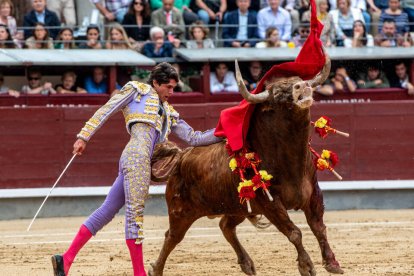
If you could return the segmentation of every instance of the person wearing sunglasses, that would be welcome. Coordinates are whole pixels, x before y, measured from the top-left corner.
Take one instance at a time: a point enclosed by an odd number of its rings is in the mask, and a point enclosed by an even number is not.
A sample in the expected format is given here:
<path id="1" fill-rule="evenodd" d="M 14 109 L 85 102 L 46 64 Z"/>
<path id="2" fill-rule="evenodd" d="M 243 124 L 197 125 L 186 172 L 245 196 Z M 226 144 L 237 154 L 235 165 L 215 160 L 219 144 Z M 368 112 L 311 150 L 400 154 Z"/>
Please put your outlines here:
<path id="1" fill-rule="evenodd" d="M 56 92 L 53 87 L 52 83 L 48 82 L 46 82 L 42 84 L 42 77 L 41 72 L 35 69 L 28 71 L 27 81 L 28 79 L 28 84 L 23 86 L 21 90 L 23 94 L 38 94 L 43 95 L 56 94 Z"/>
<path id="2" fill-rule="evenodd" d="M 300 26 L 299 26 L 297 35 L 295 35 L 292 39 L 292 41 L 295 45 L 295 47 L 302 47 L 304 43 L 309 35 L 310 31 L 310 22 L 308 21 L 303 21 Z"/>
<path id="3" fill-rule="evenodd" d="M 123 19 L 122 24 L 127 34 L 129 40 L 136 50 L 139 51 L 141 50 L 145 41 L 149 40 L 149 33 L 151 21 L 149 3 L 145 0 L 133 0 L 130 5 L 127 13 Z"/>

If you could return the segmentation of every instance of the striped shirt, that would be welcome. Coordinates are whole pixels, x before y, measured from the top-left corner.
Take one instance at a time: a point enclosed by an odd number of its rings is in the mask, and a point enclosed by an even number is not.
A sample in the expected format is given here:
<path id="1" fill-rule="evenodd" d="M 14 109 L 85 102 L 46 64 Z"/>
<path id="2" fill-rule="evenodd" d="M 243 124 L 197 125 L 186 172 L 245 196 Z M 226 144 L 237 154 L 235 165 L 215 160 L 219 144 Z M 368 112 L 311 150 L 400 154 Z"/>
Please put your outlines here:
<path id="1" fill-rule="evenodd" d="M 128 8 L 128 7 L 132 0 L 105 0 L 105 6 L 108 11 L 112 13 L 114 13 L 120 9 L 123 8 Z M 94 4 L 100 3 L 102 1 L 100 0 L 92 0 L 90 1 Z"/>
<path id="2" fill-rule="evenodd" d="M 383 23 L 385 20 L 389 20 L 391 19 L 395 21 L 396 25 L 397 33 L 402 34 L 409 32 L 409 23 L 408 14 L 404 12 L 400 12 L 402 13 L 398 15 L 393 15 L 389 14 L 384 11 L 383 11 L 380 17 L 378 29 L 380 33 L 381 32 Z"/>

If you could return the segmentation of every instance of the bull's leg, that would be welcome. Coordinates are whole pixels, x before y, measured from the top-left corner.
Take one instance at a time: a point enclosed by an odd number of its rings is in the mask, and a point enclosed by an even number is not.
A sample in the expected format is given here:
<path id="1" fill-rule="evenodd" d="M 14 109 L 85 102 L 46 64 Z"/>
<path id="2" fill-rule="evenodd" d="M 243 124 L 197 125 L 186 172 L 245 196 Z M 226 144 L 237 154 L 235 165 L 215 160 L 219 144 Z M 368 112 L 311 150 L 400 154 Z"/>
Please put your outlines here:
<path id="1" fill-rule="evenodd" d="M 151 267 L 148 272 L 148 275 L 153 276 L 162 276 L 165 263 L 168 257 L 171 252 L 179 242 L 181 242 L 185 235 L 185 234 L 192 224 L 197 218 L 179 216 L 179 215 L 170 214 L 169 221 L 170 219 L 170 225 L 168 230 L 166 231 L 164 243 L 158 258 L 155 263 L 151 264 Z"/>
<path id="2" fill-rule="evenodd" d="M 273 203 L 267 203 L 263 206 L 263 210 L 264 214 L 270 222 L 276 226 L 280 232 L 284 234 L 289 240 L 295 246 L 298 253 L 298 259 L 297 257 L 299 273 L 303 276 L 312 276 L 317 275 L 310 257 L 304 248 L 302 242 L 302 235 L 300 229 L 291 221 L 289 217 L 286 209 L 278 197 L 275 198 Z"/>
<path id="3" fill-rule="evenodd" d="M 224 236 L 236 252 L 238 259 L 238 263 L 240 264 L 242 271 L 248 275 L 256 275 L 256 272 L 254 264 L 252 260 L 239 241 L 236 232 L 236 226 L 245 220 L 245 216 L 224 216 L 220 221 L 220 227 L 222 231 Z"/>
<path id="4" fill-rule="evenodd" d="M 343 272 L 331 249 L 327 238 L 326 227 L 323 221 L 324 208 L 323 201 L 323 196 L 318 186 L 314 191 L 311 197 L 310 204 L 303 209 L 309 226 L 317 239 L 320 246 L 323 260 L 323 264 L 326 270 L 331 273 L 342 274 Z"/>

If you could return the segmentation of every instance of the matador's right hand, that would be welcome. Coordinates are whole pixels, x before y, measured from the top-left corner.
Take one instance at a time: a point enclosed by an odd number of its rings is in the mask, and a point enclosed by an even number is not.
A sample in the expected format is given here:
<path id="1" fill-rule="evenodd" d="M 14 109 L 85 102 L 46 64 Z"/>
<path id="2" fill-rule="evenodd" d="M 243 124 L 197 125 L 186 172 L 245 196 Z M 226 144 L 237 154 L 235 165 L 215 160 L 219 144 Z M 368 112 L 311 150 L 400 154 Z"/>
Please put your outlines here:
<path id="1" fill-rule="evenodd" d="M 73 154 L 82 155 L 82 154 L 86 147 L 86 143 L 85 141 L 81 139 L 77 139 L 73 146 Z"/>

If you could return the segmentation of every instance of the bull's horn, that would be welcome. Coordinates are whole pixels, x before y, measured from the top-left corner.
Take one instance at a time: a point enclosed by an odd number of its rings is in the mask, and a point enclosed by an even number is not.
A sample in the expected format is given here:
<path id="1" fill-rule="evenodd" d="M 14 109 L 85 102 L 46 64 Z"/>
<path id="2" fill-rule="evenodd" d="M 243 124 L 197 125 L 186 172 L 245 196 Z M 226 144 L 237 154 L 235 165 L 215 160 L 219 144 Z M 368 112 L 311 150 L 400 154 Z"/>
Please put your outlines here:
<path id="1" fill-rule="evenodd" d="M 235 64 L 236 78 L 239 88 L 240 92 L 244 99 L 250 103 L 255 104 L 265 102 L 268 98 L 270 93 L 266 90 L 260 93 L 256 94 L 251 94 L 248 90 L 243 80 L 237 60 L 235 60 Z"/>
<path id="2" fill-rule="evenodd" d="M 326 51 L 324 47 L 323 48 L 322 46 L 325 57 L 325 63 L 323 68 L 312 80 L 308 81 L 309 85 L 314 88 L 324 83 L 324 82 L 328 77 L 330 72 L 331 66 L 331 61 L 329 56 Z"/>

